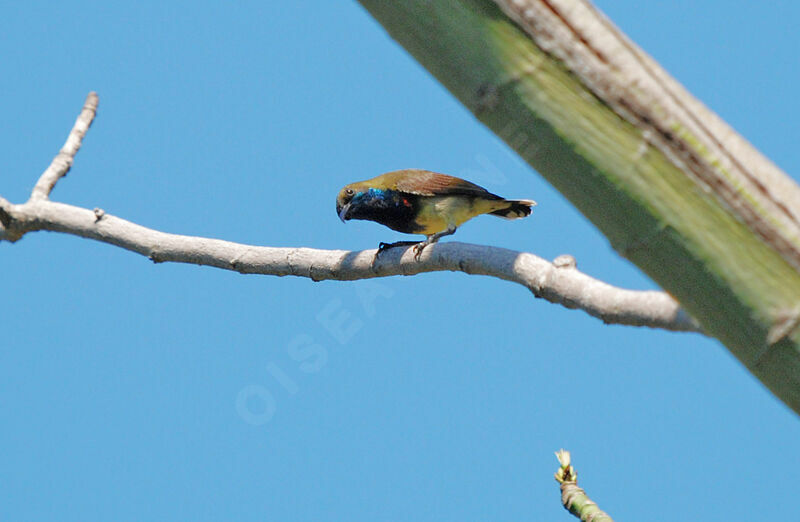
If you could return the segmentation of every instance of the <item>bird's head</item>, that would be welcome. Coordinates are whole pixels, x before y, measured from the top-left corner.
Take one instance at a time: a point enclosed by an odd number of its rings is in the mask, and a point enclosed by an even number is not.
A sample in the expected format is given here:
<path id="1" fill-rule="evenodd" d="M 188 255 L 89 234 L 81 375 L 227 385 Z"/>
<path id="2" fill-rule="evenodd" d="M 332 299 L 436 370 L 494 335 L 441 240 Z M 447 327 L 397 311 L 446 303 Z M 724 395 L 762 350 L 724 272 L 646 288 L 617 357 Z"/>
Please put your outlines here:
<path id="1" fill-rule="evenodd" d="M 352 183 L 342 188 L 337 196 L 336 207 L 336 212 L 340 219 L 344 222 L 352 218 L 352 214 L 351 209 L 359 204 L 359 200 L 360 196 L 363 196 L 365 189 L 360 183 Z"/>

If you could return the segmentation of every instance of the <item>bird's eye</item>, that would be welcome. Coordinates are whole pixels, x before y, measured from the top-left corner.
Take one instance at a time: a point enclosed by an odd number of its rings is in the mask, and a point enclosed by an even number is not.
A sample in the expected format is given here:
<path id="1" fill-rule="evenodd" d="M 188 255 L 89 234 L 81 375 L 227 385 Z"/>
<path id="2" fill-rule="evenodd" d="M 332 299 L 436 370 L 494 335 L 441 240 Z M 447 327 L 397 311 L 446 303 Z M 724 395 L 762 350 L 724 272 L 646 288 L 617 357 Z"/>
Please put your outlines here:
<path id="1" fill-rule="evenodd" d="M 345 190 L 345 194 L 349 196 L 352 196 L 354 193 L 353 189 L 349 188 L 346 188 Z"/>

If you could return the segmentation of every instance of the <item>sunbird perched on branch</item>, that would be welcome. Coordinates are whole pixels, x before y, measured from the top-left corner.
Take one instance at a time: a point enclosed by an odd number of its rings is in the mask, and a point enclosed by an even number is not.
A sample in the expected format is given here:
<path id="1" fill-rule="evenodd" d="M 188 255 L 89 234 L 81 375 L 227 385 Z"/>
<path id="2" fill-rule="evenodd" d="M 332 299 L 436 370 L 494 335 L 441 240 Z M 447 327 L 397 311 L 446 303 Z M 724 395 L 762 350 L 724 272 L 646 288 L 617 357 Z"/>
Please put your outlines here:
<path id="1" fill-rule="evenodd" d="M 349 184 L 342 188 L 337 197 L 336 210 L 339 217 L 343 222 L 352 219 L 375 221 L 399 232 L 413 234 L 423 234 L 428 237 L 422 242 L 405 241 L 379 244 L 378 254 L 391 247 L 414 245 L 415 258 L 418 259 L 425 247 L 437 241 L 442 237 L 453 234 L 460 225 L 472 218 L 482 214 L 489 214 L 509 219 L 529 217 L 536 202 L 531 200 L 507 200 L 489 192 L 484 188 L 462 179 L 421 169 L 405 169 L 386 173 L 372 179 Z"/>

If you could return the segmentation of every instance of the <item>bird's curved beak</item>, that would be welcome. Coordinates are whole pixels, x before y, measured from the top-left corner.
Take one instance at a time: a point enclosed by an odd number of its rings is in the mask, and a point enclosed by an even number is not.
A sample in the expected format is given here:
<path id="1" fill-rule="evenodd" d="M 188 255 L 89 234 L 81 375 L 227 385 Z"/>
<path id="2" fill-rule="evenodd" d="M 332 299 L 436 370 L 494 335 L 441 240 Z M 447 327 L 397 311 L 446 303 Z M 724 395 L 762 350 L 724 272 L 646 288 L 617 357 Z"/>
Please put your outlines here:
<path id="1" fill-rule="evenodd" d="M 347 218 L 347 214 L 350 209 L 351 205 L 352 204 L 348 203 L 340 207 L 337 207 L 338 216 L 342 222 L 346 222 Z"/>

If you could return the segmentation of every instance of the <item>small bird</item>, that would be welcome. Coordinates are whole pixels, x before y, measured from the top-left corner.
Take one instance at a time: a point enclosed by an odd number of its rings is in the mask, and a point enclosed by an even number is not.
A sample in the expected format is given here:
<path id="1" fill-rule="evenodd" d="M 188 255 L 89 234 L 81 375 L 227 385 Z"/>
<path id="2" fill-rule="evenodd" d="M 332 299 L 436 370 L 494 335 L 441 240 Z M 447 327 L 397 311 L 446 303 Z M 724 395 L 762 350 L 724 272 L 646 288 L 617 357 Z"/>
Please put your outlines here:
<path id="1" fill-rule="evenodd" d="M 536 202 L 531 200 L 506 200 L 471 182 L 452 176 L 419 169 L 405 169 L 386 173 L 369 180 L 348 184 L 337 195 L 336 213 L 343 222 L 352 219 L 375 221 L 399 232 L 413 234 L 423 234 L 428 237 L 422 242 L 406 241 L 391 243 L 380 243 L 376 256 L 388 248 L 414 245 L 415 259 L 419 259 L 424 248 L 445 236 L 453 234 L 460 225 L 472 218 L 482 214 L 489 214 L 509 219 L 529 217 Z"/>

